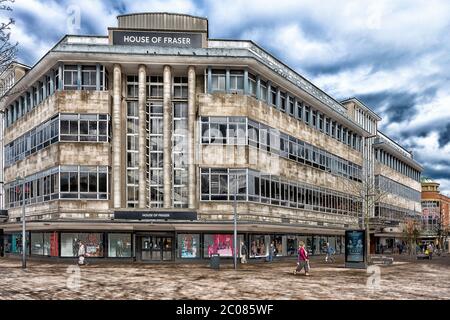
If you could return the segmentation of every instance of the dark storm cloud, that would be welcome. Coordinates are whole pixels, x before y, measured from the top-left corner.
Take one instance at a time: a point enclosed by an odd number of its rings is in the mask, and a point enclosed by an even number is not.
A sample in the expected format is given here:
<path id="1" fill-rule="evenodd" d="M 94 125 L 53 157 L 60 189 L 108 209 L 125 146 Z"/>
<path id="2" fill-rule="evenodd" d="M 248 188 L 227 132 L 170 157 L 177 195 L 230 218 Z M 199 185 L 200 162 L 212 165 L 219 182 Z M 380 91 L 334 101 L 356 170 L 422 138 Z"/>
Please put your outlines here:
<path id="1" fill-rule="evenodd" d="M 376 111 L 380 113 L 381 112 L 389 117 L 390 122 L 399 122 L 407 120 L 414 116 L 414 113 L 411 112 L 415 105 L 418 95 L 414 93 L 406 92 L 393 92 L 386 91 L 370 94 L 362 95 L 358 97 L 366 104 L 372 107 Z"/>
<path id="2" fill-rule="evenodd" d="M 438 141 L 441 148 L 448 144 L 450 141 L 450 123 L 448 124 L 447 124 L 442 132 L 440 132 L 439 139 Z"/>
<path id="3" fill-rule="evenodd" d="M 27 33 L 31 35 L 37 36 L 37 32 L 36 27 L 39 31 L 39 38 L 44 39 L 49 42 L 54 42 L 58 41 L 60 37 L 56 31 L 51 24 L 48 24 L 44 17 L 36 15 L 36 13 L 31 11 L 26 10 L 19 8 L 14 10 L 14 14 L 15 24 L 21 28 Z"/>
<path id="4" fill-rule="evenodd" d="M 426 167 L 424 172 L 423 175 L 427 177 L 432 177 L 432 178 L 437 180 L 442 179 L 450 180 L 450 163 L 448 163 L 448 166 L 440 169 L 437 169 L 432 166 Z"/>

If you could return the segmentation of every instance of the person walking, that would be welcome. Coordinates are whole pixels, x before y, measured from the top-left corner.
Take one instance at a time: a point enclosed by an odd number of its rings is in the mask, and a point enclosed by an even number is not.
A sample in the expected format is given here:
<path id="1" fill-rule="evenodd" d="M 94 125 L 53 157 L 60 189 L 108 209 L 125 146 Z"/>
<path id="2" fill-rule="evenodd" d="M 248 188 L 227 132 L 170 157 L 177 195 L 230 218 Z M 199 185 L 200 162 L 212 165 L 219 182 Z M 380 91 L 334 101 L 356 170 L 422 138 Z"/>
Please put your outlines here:
<path id="1" fill-rule="evenodd" d="M 305 248 L 305 246 L 304 242 L 300 242 L 299 245 L 298 252 L 298 256 L 297 267 L 295 271 L 294 269 L 294 275 L 295 275 L 300 272 L 304 267 L 305 271 L 305 276 L 309 276 L 309 259 L 307 251 Z"/>
<path id="2" fill-rule="evenodd" d="M 247 257 L 248 251 L 246 246 L 244 242 L 241 242 L 241 262 L 242 264 L 246 264 L 247 262 Z"/>
<path id="3" fill-rule="evenodd" d="M 274 249 L 274 245 L 272 241 L 269 247 L 269 249 L 268 262 L 272 262 L 273 260 Z"/>
<path id="4" fill-rule="evenodd" d="M 434 250 L 433 245 L 431 242 L 428 247 L 429 255 L 430 258 L 429 258 L 431 261 L 433 254 L 433 248 Z"/>
<path id="5" fill-rule="evenodd" d="M 329 261 L 333 263 L 335 262 L 334 253 L 335 253 L 333 248 L 332 248 L 328 242 L 326 244 L 326 253 L 325 262 L 327 262 Z"/>
<path id="6" fill-rule="evenodd" d="M 78 263 L 80 265 L 84 265 L 86 264 L 85 260 L 85 256 L 86 252 L 85 246 L 81 240 L 79 241 L 78 258 L 79 258 Z"/>

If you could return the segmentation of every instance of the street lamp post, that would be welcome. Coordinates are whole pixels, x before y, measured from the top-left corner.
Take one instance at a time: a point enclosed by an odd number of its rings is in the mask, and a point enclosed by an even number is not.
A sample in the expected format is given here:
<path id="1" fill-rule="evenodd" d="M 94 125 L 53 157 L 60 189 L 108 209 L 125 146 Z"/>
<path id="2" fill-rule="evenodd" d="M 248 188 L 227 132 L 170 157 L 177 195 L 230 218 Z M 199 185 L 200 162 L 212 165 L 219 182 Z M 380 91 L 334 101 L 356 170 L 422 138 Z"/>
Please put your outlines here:
<path id="1" fill-rule="evenodd" d="M 235 179 L 234 198 L 234 205 L 233 203 L 234 211 L 234 269 L 237 270 L 237 198 L 237 190 L 238 176 L 236 173 Z"/>
<path id="2" fill-rule="evenodd" d="M 26 269 L 26 231 L 25 210 L 25 179 L 18 177 L 17 178 L 17 185 L 23 184 L 22 185 L 22 190 L 21 194 L 22 202 L 22 269 Z"/>

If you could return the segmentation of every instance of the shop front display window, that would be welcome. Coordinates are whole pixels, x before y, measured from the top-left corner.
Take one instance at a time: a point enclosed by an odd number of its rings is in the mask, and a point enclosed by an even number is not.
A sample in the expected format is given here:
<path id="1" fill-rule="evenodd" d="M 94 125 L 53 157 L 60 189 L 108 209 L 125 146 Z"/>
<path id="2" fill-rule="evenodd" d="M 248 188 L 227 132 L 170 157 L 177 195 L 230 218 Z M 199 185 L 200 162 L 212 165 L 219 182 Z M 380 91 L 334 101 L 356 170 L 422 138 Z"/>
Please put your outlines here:
<path id="1" fill-rule="evenodd" d="M 210 257 L 214 254 L 218 254 L 222 257 L 234 257 L 234 238 L 233 234 L 204 234 L 204 257 Z M 238 234 L 238 245 L 237 247 L 239 251 L 239 245 L 243 240 L 243 236 Z"/>
<path id="2" fill-rule="evenodd" d="M 18 254 L 22 254 L 22 233 L 15 233 L 10 235 L 6 235 L 4 239 L 5 253 Z M 26 245 L 27 249 L 26 253 L 29 254 L 29 233 L 27 233 L 26 236 Z"/>
<path id="3" fill-rule="evenodd" d="M 250 238 L 250 257 L 253 258 L 257 258 L 264 257 L 268 256 L 270 243 L 270 236 L 266 235 L 252 235 Z"/>
<path id="4" fill-rule="evenodd" d="M 178 234 L 178 258 L 186 259 L 193 258 L 200 258 L 200 235 L 198 234 Z"/>
<path id="5" fill-rule="evenodd" d="M 78 253 L 80 242 L 84 244 L 86 252 L 86 257 L 103 257 L 103 233 L 61 233 L 61 257 L 78 257 Z"/>
<path id="6" fill-rule="evenodd" d="M 116 258 L 127 258 L 131 257 L 132 245 L 131 234 L 123 234 L 110 233 L 108 236 L 108 256 Z"/>
<path id="7" fill-rule="evenodd" d="M 273 241 L 275 249 L 275 256 L 286 256 L 287 254 L 287 249 L 286 236 L 277 236 L 279 235 L 275 236 Z"/>
<path id="8" fill-rule="evenodd" d="M 297 251 L 299 241 L 298 243 L 298 241 L 296 236 L 288 235 L 287 237 L 286 235 L 287 251 L 287 255 L 290 256 L 295 256 Z"/>

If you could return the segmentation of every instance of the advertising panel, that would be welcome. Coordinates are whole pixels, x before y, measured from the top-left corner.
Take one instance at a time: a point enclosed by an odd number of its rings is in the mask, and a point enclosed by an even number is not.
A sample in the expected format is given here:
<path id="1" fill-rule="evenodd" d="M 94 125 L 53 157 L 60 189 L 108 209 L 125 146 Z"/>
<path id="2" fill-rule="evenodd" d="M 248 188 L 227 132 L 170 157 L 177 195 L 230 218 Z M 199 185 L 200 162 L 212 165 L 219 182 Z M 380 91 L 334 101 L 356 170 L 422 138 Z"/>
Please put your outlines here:
<path id="1" fill-rule="evenodd" d="M 345 263 L 346 267 L 351 267 L 358 268 L 365 267 L 365 230 L 348 230 L 345 234 Z"/>

